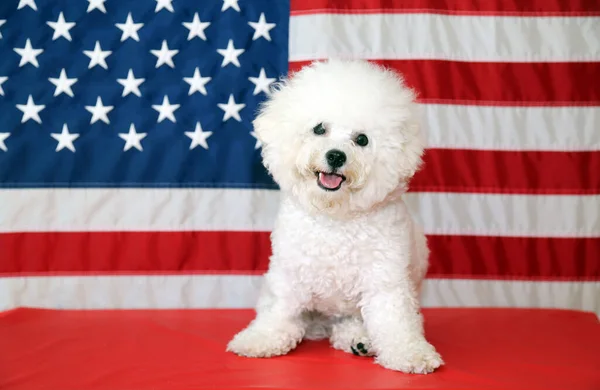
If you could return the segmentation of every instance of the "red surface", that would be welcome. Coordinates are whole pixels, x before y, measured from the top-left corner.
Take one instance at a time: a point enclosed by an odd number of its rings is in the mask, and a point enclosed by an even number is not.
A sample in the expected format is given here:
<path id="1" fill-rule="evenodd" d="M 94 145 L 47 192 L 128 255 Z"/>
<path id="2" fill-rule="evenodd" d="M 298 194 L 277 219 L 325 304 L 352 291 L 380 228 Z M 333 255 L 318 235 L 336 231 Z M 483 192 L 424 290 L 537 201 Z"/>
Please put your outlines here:
<path id="1" fill-rule="evenodd" d="M 262 274 L 266 270 L 271 249 L 268 232 L 36 232 L 0 234 L 0 247 L 4 256 L 0 255 L 0 276 L 97 274 L 130 274 L 233 273 Z M 431 278 L 482 278 L 544 280 L 600 280 L 600 237 L 561 238 L 557 237 L 511 237 L 444 235 L 428 235 L 428 242 L 431 249 L 430 267 L 427 275 Z M 449 262 L 448 252 L 454 254 L 454 258 Z"/>
<path id="2" fill-rule="evenodd" d="M 0 389 L 19 390 L 47 389 L 52 390 L 139 390 L 143 389 L 164 390 L 210 388 L 314 389 L 319 388 L 360 389 L 537 389 L 600 390 L 600 367 L 597 360 L 600 347 L 600 324 L 595 314 L 556 310 L 433 309 L 425 310 L 427 336 L 444 357 L 447 365 L 429 376 L 409 375 L 388 370 L 374 364 L 371 358 L 353 356 L 330 348 L 326 342 L 305 342 L 287 356 L 268 359 L 243 358 L 225 352 L 226 342 L 252 318 L 252 311 L 60 311 L 19 309 L 0 315 Z"/>

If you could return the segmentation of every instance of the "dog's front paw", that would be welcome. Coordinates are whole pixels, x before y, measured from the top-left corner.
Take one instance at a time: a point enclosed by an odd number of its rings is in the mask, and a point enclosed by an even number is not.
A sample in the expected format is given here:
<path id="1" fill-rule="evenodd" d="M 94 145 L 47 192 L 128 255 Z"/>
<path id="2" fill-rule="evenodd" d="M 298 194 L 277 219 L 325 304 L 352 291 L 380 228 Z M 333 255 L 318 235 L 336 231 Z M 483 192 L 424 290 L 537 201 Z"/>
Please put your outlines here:
<path id="1" fill-rule="evenodd" d="M 235 353 L 241 356 L 252 357 L 272 357 L 286 354 L 290 351 L 295 348 L 302 338 L 302 334 L 299 330 L 293 329 L 282 329 L 277 331 L 265 332 L 250 326 L 234 336 L 227 346 L 227 351 Z"/>
<path id="2" fill-rule="evenodd" d="M 411 344 L 409 348 L 404 348 L 392 351 L 385 351 L 377 357 L 376 362 L 386 368 L 412 374 L 427 374 L 432 372 L 444 364 L 440 355 L 431 344 L 424 340 L 417 343 Z"/>

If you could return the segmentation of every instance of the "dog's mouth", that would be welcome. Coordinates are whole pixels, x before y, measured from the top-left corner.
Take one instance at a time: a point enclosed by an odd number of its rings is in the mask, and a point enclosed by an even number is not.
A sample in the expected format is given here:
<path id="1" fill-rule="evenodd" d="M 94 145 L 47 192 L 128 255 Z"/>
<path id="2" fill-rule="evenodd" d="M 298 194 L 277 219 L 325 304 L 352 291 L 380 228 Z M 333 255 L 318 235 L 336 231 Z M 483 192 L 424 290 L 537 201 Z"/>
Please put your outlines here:
<path id="1" fill-rule="evenodd" d="M 333 172 L 329 173 L 320 171 L 316 173 L 317 179 L 317 183 L 319 187 L 327 191 L 336 191 L 340 189 L 343 183 L 346 179 L 346 177 L 340 174 Z"/>

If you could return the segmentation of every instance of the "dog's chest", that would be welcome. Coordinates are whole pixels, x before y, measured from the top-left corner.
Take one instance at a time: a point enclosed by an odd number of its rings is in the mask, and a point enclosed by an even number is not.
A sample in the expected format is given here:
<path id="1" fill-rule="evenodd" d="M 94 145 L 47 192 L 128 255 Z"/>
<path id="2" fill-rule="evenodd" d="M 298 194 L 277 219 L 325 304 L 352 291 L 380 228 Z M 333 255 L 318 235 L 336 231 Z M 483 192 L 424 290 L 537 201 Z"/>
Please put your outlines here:
<path id="1" fill-rule="evenodd" d="M 295 278 L 300 287 L 311 294 L 313 308 L 322 312 L 330 314 L 350 314 L 356 312 L 364 276 L 368 271 L 369 244 L 368 228 L 360 228 L 360 224 L 347 224 L 343 226 L 335 226 L 335 224 L 322 224 L 306 222 L 303 227 L 301 222 L 299 227 L 303 234 L 291 235 L 293 251 L 297 257 L 291 264 Z"/>

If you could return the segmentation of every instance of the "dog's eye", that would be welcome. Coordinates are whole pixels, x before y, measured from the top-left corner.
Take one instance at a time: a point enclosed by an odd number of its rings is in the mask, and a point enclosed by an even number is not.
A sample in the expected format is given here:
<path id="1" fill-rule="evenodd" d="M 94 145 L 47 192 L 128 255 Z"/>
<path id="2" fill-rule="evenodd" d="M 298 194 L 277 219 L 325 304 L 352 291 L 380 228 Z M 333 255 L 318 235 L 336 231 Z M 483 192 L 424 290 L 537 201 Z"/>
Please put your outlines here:
<path id="1" fill-rule="evenodd" d="M 322 123 L 320 123 L 314 127 L 313 130 L 314 134 L 319 135 L 323 135 L 326 131 Z"/>
<path id="2" fill-rule="evenodd" d="M 367 145 L 369 141 L 367 136 L 364 134 L 360 134 L 356 137 L 355 141 L 359 146 L 363 147 Z"/>

